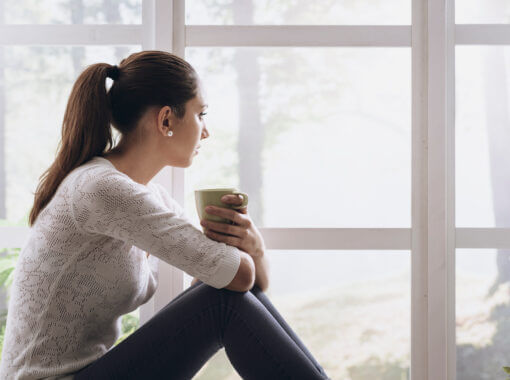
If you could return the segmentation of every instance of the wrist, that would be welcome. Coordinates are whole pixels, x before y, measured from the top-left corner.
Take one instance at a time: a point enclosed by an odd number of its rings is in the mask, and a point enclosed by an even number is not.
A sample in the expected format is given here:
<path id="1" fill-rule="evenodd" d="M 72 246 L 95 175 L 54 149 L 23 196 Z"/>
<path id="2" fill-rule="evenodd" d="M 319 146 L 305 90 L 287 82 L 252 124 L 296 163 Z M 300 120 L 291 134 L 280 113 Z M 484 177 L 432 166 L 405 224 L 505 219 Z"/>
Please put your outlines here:
<path id="1" fill-rule="evenodd" d="M 257 248 L 254 253 L 255 254 L 251 255 L 254 260 L 259 260 L 263 258 L 265 254 L 264 250 L 265 249 Z"/>

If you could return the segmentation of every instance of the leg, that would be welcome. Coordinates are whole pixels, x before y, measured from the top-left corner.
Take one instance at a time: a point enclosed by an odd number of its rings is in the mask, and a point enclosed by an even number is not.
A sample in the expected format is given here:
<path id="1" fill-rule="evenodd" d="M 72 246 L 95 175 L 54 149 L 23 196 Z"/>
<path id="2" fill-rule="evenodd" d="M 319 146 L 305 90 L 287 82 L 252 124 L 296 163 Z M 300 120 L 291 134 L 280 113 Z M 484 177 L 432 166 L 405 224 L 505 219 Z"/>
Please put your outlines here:
<path id="1" fill-rule="evenodd" d="M 283 329 L 252 292 L 239 293 L 223 289 L 218 290 L 200 283 L 186 290 L 186 294 L 175 299 L 125 340 L 75 375 L 76 380 L 89 378 L 100 379 L 137 379 L 141 378 L 158 379 L 190 379 L 217 350 L 224 346 L 233 365 L 244 379 L 324 379 L 315 366 Z"/>
<path id="2" fill-rule="evenodd" d="M 315 359 L 306 347 L 280 314 L 263 291 L 256 285 L 250 290 L 257 298 L 266 308 L 290 337 L 303 352 L 310 360 L 314 364 L 317 369 L 323 376 L 327 376 L 324 370 Z"/>
<path id="3" fill-rule="evenodd" d="M 197 289 L 199 284 L 195 284 L 181 293 L 159 311 L 148 321 L 118 345 L 112 348 L 101 357 L 75 374 L 74 380 L 96 379 L 100 380 L 161 379 L 191 379 L 212 355 L 222 347 L 217 337 L 216 327 L 219 316 L 219 303 L 212 300 L 205 299 L 204 293 Z"/>

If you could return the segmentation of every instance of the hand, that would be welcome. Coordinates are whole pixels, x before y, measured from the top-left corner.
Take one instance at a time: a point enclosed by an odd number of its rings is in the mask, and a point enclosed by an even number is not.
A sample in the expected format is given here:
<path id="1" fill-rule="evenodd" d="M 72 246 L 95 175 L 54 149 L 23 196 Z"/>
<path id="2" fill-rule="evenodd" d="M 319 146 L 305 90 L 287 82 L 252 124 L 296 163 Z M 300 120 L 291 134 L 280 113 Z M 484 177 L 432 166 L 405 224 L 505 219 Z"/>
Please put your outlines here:
<path id="1" fill-rule="evenodd" d="M 212 206 L 207 206 L 206 212 L 232 221 L 235 224 L 229 224 L 205 220 L 201 220 L 201 224 L 204 228 L 204 234 L 213 240 L 237 247 L 255 258 L 264 256 L 265 250 L 265 246 L 262 236 L 249 217 L 246 207 L 234 210 L 234 209 Z M 235 195 L 224 195 L 221 199 L 224 203 L 238 206 L 242 204 L 241 196 Z"/>

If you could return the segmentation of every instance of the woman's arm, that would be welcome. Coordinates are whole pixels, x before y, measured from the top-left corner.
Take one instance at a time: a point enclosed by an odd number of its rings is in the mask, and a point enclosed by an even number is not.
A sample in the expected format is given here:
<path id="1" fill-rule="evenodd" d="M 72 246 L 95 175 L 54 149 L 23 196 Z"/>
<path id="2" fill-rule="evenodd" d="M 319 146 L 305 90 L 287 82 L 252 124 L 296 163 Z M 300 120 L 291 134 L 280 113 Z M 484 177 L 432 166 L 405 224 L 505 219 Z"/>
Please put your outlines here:
<path id="1" fill-rule="evenodd" d="M 257 258 L 253 260 L 255 265 L 255 283 L 262 291 L 266 291 L 269 285 L 269 263 L 264 254 L 261 258 Z M 195 277 L 190 284 L 193 285 L 200 281 Z"/>
<path id="2" fill-rule="evenodd" d="M 204 228 L 205 235 L 210 238 L 219 242 L 223 242 L 229 245 L 236 247 L 252 256 L 255 266 L 255 282 L 263 291 L 267 290 L 269 283 L 269 266 L 268 261 L 265 255 L 265 245 L 261 234 L 251 220 L 247 212 L 247 208 L 236 210 L 225 208 L 211 206 L 210 211 L 206 209 L 208 214 L 216 215 L 234 221 L 233 225 L 202 220 L 201 224 Z M 225 203 L 239 205 L 242 203 L 242 199 L 236 195 L 226 195 L 221 199 Z"/>
<path id="3" fill-rule="evenodd" d="M 237 248 L 216 242 L 208 238 L 175 208 L 171 208 L 163 204 L 156 193 L 144 186 L 136 183 L 126 176 L 109 170 L 91 170 L 76 178 L 71 201 L 71 213 L 77 228 L 86 233 L 109 236 L 128 243 L 198 278 L 208 285 L 219 289 L 229 285 L 237 274 L 240 264 L 240 252 Z"/>
<path id="4" fill-rule="evenodd" d="M 254 258 L 255 270 L 255 283 L 262 291 L 266 291 L 269 285 L 269 262 L 264 254 L 261 258 Z"/>

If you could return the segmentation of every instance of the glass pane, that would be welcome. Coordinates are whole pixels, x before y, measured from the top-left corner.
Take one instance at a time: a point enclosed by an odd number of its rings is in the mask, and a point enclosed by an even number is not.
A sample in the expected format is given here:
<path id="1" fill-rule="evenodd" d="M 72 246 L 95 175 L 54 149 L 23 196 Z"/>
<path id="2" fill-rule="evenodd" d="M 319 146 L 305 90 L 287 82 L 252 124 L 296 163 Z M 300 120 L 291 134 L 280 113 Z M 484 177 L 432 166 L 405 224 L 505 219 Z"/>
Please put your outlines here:
<path id="1" fill-rule="evenodd" d="M 408 251 L 394 252 L 361 251 L 356 252 L 336 251 L 268 251 L 271 268 L 271 284 L 266 294 L 294 331 L 332 379 L 342 379 L 371 380 L 375 379 L 396 380 L 410 379 L 410 255 Z M 223 348 L 201 370 L 195 379 L 200 380 L 224 379 L 229 380 L 240 378 L 229 362 Z"/>
<path id="2" fill-rule="evenodd" d="M 353 1 L 349 0 L 336 0 L 318 1 L 298 0 L 290 1 L 252 0 L 186 0 L 186 24 L 225 25 L 234 24 L 238 25 L 257 24 L 275 25 L 279 24 L 290 25 L 329 25 L 348 24 L 385 25 L 411 24 L 411 0 L 386 0 L 382 1 L 364 0 Z"/>
<path id="3" fill-rule="evenodd" d="M 28 0 L 0 0 L 0 23 L 2 12 L 5 16 L 5 22 L 9 24 L 142 24 L 142 0 Z"/>
<path id="4" fill-rule="evenodd" d="M 461 249 L 457 250 L 456 261 L 456 314 L 457 364 L 457 380 L 506 379 L 502 366 L 510 366 L 510 358 L 508 354 L 510 350 L 510 300 L 509 251 Z"/>
<path id="5" fill-rule="evenodd" d="M 61 125 L 68 97 L 75 79 L 87 65 L 98 62 L 119 63 L 121 59 L 134 52 L 142 50 L 140 46 L 111 47 L 110 46 L 62 47 L 7 46 L 0 48 L 0 142 L 5 150 L 5 160 L 0 158 L 0 196 L 0 219 L 6 219 L 9 225 L 28 225 L 28 215 L 33 204 L 34 194 L 40 177 L 54 160 L 58 143 L 61 136 Z"/>
<path id="6" fill-rule="evenodd" d="M 508 150 L 510 139 L 510 47 L 496 46 L 457 46 L 456 51 L 456 222 L 458 227 L 510 227 L 510 199 L 507 192 L 510 187 L 510 156 Z"/>
<path id="7" fill-rule="evenodd" d="M 200 153 L 186 173 L 186 206 L 190 215 L 196 218 L 193 189 L 214 186 L 236 186 L 250 195 L 250 214 L 257 226 L 312 227 L 410 227 L 411 155 L 411 63 L 410 48 L 188 48 L 185 55 L 201 76 L 209 106 L 206 121 L 211 137 L 203 141 Z"/>
<path id="8" fill-rule="evenodd" d="M 13 271 L 19 255 L 20 249 L 7 249 L 0 246 L 0 353 L 3 345 L 7 314 L 7 308 L 10 295 L 10 284 L 12 283 Z"/>
<path id="9" fill-rule="evenodd" d="M 501 24 L 510 23 L 510 2 L 507 0 L 456 0 L 455 7 L 455 13 L 456 23 L 461 24 L 493 24 L 491 23 Z"/>

